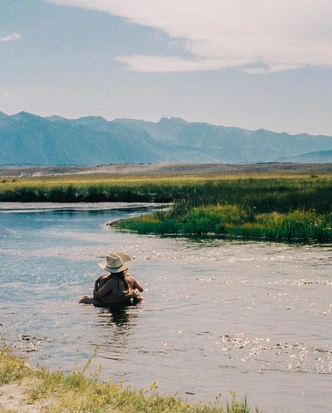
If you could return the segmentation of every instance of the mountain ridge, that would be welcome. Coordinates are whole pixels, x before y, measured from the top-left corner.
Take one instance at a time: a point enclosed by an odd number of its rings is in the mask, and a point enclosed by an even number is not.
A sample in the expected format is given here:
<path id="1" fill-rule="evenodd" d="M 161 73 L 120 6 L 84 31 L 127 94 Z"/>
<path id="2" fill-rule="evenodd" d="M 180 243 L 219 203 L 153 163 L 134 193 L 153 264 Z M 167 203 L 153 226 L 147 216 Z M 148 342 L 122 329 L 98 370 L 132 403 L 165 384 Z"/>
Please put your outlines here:
<path id="1" fill-rule="evenodd" d="M 0 153 L 0 165 L 71 165 L 75 166 L 120 163 L 192 162 L 201 163 L 235 163 L 244 164 L 264 162 L 288 162 L 295 158 L 297 162 L 308 162 L 311 153 L 316 162 L 332 162 L 332 137 L 323 135 L 310 135 L 305 133 L 293 135 L 260 129 L 253 131 L 239 128 L 214 125 L 202 122 L 188 122 L 180 118 L 162 118 L 157 122 L 123 118 L 109 121 L 100 116 L 87 116 L 76 119 L 69 119 L 58 116 L 43 117 L 23 111 L 13 115 L 7 115 L 0 111 L 0 141 L 2 149 Z"/>

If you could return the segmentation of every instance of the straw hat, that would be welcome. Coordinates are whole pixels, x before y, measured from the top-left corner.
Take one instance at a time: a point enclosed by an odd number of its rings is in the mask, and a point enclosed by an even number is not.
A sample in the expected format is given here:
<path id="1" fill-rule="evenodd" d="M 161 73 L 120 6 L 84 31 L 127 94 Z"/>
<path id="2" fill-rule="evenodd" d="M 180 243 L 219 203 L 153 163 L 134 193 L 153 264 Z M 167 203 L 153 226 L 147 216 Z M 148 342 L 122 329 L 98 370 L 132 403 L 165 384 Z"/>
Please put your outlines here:
<path id="1" fill-rule="evenodd" d="M 111 273 L 117 273 L 122 271 L 128 268 L 131 263 L 131 258 L 126 254 L 122 252 L 118 252 L 116 253 L 111 253 L 106 256 L 106 260 L 102 263 L 98 265 L 103 269 Z"/>

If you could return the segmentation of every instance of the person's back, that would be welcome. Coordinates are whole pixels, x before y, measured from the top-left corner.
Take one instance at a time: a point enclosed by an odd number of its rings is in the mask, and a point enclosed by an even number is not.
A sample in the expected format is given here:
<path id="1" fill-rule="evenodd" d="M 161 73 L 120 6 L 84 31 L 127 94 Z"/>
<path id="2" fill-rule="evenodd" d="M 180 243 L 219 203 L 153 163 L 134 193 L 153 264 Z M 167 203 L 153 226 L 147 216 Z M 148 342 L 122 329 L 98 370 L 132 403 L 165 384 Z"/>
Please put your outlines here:
<path id="1" fill-rule="evenodd" d="M 112 275 L 105 285 L 98 290 L 94 292 L 94 298 L 98 300 L 101 303 L 105 304 L 109 304 L 116 303 L 120 299 L 124 297 L 128 291 L 128 285 L 125 279 L 125 271 L 119 273 L 112 273 Z"/>

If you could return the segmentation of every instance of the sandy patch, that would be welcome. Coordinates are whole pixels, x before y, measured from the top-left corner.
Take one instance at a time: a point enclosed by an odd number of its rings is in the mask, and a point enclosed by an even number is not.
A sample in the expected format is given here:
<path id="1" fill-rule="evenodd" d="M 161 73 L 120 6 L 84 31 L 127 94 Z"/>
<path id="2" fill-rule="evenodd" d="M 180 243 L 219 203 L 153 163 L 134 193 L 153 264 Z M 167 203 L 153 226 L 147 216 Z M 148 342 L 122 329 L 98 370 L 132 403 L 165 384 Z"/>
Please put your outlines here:
<path id="1" fill-rule="evenodd" d="M 0 387 L 0 413 L 5 413 L 8 411 L 12 412 L 14 411 L 20 413 L 39 413 L 43 408 L 52 405 L 52 399 L 40 399 L 33 403 L 29 402 L 28 390 L 31 388 L 31 382 L 29 385 L 29 379 L 24 379 L 21 384 L 13 383 L 6 384 Z"/>

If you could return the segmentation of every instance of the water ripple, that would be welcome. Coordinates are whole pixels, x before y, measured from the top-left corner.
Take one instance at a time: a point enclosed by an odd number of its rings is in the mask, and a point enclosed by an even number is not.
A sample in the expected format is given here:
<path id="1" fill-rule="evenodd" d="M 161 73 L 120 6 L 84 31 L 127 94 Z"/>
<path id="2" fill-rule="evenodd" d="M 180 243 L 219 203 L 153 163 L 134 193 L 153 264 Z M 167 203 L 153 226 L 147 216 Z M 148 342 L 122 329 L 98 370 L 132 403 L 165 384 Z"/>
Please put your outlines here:
<path id="1" fill-rule="evenodd" d="M 91 367 L 102 365 L 101 378 L 116 382 L 122 380 L 136 388 L 149 388 L 151 381 L 156 381 L 160 390 L 208 402 L 221 392 L 226 395 L 235 390 L 240 398 L 247 393 L 262 410 L 299 412 L 330 411 L 330 383 L 332 370 L 331 299 L 331 246 L 307 246 L 250 242 L 244 243 L 219 240 L 189 240 L 178 238 L 171 239 L 114 232 L 107 229 L 105 222 L 139 212 L 119 209 L 80 211 L 44 209 L 31 211 L 27 205 L 21 206 L 18 214 L 12 209 L 0 214 L 1 281 L 0 302 L 2 317 L 0 325 L 0 339 L 13 344 L 18 352 L 35 365 L 68 371 L 83 364 L 98 350 Z M 95 278 L 100 275 L 98 263 L 111 250 L 123 250 L 134 258 L 131 271 L 144 286 L 144 303 L 120 311 L 77 305 L 80 297 L 91 292 Z"/>

